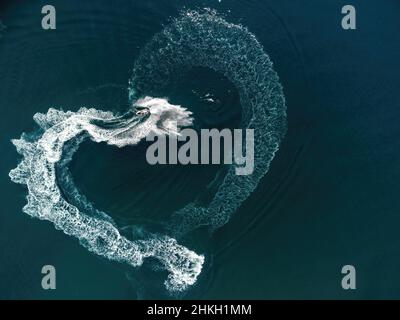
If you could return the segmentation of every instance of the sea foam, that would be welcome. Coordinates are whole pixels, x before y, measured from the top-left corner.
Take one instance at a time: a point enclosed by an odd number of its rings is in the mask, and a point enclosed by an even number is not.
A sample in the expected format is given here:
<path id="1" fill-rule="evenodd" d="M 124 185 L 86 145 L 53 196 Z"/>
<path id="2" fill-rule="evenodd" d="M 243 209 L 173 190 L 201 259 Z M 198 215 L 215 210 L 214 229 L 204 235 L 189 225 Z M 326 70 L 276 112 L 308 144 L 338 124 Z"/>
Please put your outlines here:
<path id="1" fill-rule="evenodd" d="M 137 115 L 134 109 L 121 117 L 109 112 L 83 108 L 75 112 L 50 109 L 46 114 L 36 113 L 34 119 L 42 130 L 30 135 L 23 134 L 20 139 L 11 140 L 23 158 L 19 165 L 8 174 L 13 182 L 26 185 L 28 189 L 27 204 L 22 210 L 31 216 L 54 223 L 56 228 L 79 239 L 81 244 L 90 251 L 111 260 L 128 263 L 133 266 L 140 266 L 145 258 L 156 257 L 169 273 L 165 286 L 172 291 L 180 291 L 195 283 L 197 277 L 201 271 L 204 257 L 178 244 L 176 240 L 170 237 L 161 235 L 151 235 L 148 239 L 131 241 L 122 236 L 110 217 L 104 213 L 97 212 L 93 215 L 93 208 L 84 200 L 86 212 L 70 203 L 59 189 L 56 165 L 68 163 L 79 144 L 85 139 L 90 139 L 95 142 L 102 142 L 119 147 L 136 144 L 149 134 L 167 134 L 171 121 L 177 124 L 178 128 L 192 124 L 191 113 L 184 108 L 170 104 L 164 99 L 146 97 L 137 101 L 136 105 L 150 111 L 143 115 Z M 70 147 L 64 152 L 66 143 Z"/>
<path id="2" fill-rule="evenodd" d="M 235 174 L 235 164 L 231 165 L 211 202 L 207 206 L 191 203 L 176 212 L 167 225 L 176 238 L 204 225 L 209 225 L 213 230 L 227 223 L 232 215 L 254 190 L 263 176 L 268 172 L 270 164 L 279 148 L 280 143 L 286 132 L 286 105 L 282 87 L 269 57 L 254 35 L 246 28 L 240 25 L 229 23 L 212 10 L 207 9 L 202 12 L 189 10 L 184 12 L 150 41 L 142 51 L 140 57 L 136 60 L 130 85 L 130 96 L 133 101 L 142 95 L 158 91 L 184 73 L 195 67 L 205 67 L 221 73 L 233 83 L 239 92 L 242 109 L 242 128 L 254 129 L 255 161 L 254 172 L 250 175 L 239 176 Z"/>

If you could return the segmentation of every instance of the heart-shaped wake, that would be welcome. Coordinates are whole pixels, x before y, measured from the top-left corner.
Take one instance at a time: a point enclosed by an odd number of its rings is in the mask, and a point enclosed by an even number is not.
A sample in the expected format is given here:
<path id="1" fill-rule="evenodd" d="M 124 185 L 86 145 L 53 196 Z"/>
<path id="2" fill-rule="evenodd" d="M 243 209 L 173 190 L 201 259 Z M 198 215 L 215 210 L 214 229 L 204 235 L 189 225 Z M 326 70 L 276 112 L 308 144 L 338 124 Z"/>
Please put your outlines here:
<path id="1" fill-rule="evenodd" d="M 253 34 L 242 26 L 229 23 L 209 9 L 202 13 L 195 11 L 186 11 L 151 40 L 136 61 L 129 89 L 132 105 L 137 106 L 121 116 L 108 112 L 83 108 L 75 112 L 67 112 L 51 109 L 45 114 L 37 114 L 33 117 L 40 127 L 39 131 L 32 134 L 23 134 L 21 138 L 12 141 L 23 158 L 16 169 L 9 174 L 13 182 L 24 184 L 28 187 L 27 205 L 22 210 L 31 216 L 50 221 L 63 232 L 78 238 L 87 249 L 108 259 L 127 263 L 133 266 L 140 266 L 145 258 L 152 257 L 158 260 L 169 273 L 165 285 L 171 291 L 181 291 L 194 284 L 202 269 L 204 257 L 177 243 L 177 238 L 202 225 L 218 228 L 226 223 L 241 204 L 257 186 L 261 178 L 265 175 L 286 131 L 286 107 L 282 88 L 268 56 Z M 102 142 L 119 147 L 136 144 L 150 134 L 167 134 L 176 124 L 179 128 L 192 124 L 191 112 L 181 107 L 169 104 L 167 100 L 147 97 L 173 80 L 175 76 L 187 71 L 193 67 L 206 67 L 224 74 L 238 89 L 242 110 L 242 128 L 254 130 L 255 157 L 254 172 L 246 176 L 236 176 L 234 163 L 229 169 L 212 200 L 206 207 L 192 202 L 174 214 L 166 224 L 170 236 L 153 234 L 143 240 L 130 241 L 121 235 L 114 222 L 108 215 L 97 210 L 80 195 L 76 189 L 72 188 L 73 202 L 58 187 L 58 174 L 66 174 L 61 168 L 66 168 L 73 154 L 84 139 L 90 139 L 95 142 Z"/>

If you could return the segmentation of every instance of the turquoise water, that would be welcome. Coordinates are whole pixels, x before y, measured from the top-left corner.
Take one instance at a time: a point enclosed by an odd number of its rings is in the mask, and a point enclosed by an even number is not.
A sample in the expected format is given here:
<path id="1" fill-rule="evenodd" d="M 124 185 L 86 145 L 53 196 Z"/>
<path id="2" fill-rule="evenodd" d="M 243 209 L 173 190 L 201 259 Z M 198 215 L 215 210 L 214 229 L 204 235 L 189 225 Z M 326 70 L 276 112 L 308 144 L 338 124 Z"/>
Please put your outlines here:
<path id="1" fill-rule="evenodd" d="M 399 264 L 397 227 L 399 206 L 398 197 L 399 151 L 397 139 L 400 101 L 394 93 L 399 81 L 398 69 L 400 45 L 396 37 L 400 28 L 396 14 L 397 2 L 388 0 L 377 10 L 375 1 L 354 1 L 359 13 L 357 31 L 343 31 L 340 27 L 340 1 L 275 2 L 263 1 L 202 1 L 196 2 L 120 1 L 112 5 L 105 1 L 60 1 L 57 5 L 57 31 L 43 31 L 40 27 L 40 9 L 46 2 L 32 1 L 21 5 L 4 5 L 0 19 L 6 27 L 0 40 L 1 85 L 0 89 L 2 162 L 0 180 L 3 195 L 1 221 L 1 298 L 8 298 L 221 298 L 396 298 L 400 280 L 395 272 Z M 195 285 L 183 293 L 171 295 L 163 286 L 167 272 L 152 270 L 156 262 L 149 260 L 137 269 L 89 253 L 75 238 L 66 236 L 49 222 L 33 219 L 22 212 L 27 192 L 24 186 L 12 184 L 7 174 L 21 160 L 9 140 L 37 129 L 32 117 L 37 112 L 45 113 L 51 107 L 74 111 L 82 107 L 91 107 L 116 113 L 126 110 L 130 106 L 128 80 L 132 78 L 135 61 L 157 55 L 143 50 L 155 34 L 162 31 L 184 9 L 214 8 L 228 22 L 245 26 L 254 34 L 272 60 L 285 96 L 288 116 L 288 131 L 267 173 L 225 226 L 211 233 L 204 226 L 179 238 L 179 242 L 205 257 L 203 269 Z M 115 220 L 122 234 L 139 234 L 143 230 L 158 231 L 173 213 L 196 199 L 211 198 L 221 184 L 218 166 L 149 166 L 144 157 L 146 143 L 121 148 L 85 141 L 73 157 L 70 168 L 76 187 L 100 210 L 106 212 Z M 243 102 L 233 80 L 222 73 L 201 67 L 188 71 L 176 69 L 177 80 L 162 88 L 154 85 L 156 79 L 145 72 L 138 85 L 193 112 L 196 128 L 237 128 L 243 121 Z M 341 266 L 351 264 L 357 268 L 357 290 L 349 292 L 341 289 Z M 40 269 L 45 264 L 55 265 L 57 272 L 57 290 L 42 291 Z M 212 93 L 214 103 L 205 102 L 204 95 Z"/>

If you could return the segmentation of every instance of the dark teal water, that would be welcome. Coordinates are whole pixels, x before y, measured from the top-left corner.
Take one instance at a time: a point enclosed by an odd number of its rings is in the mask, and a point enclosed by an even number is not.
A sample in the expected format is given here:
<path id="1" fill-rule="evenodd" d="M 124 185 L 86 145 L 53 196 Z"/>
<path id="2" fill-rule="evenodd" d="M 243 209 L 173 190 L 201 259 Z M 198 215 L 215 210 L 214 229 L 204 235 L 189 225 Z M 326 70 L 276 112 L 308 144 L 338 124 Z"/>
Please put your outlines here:
<path id="1" fill-rule="evenodd" d="M 283 86 L 288 108 L 288 132 L 267 174 L 228 224 L 211 235 L 202 229 L 184 241 L 198 252 L 205 253 L 207 261 L 197 285 L 180 298 L 254 298 L 258 299 L 293 298 L 399 298 L 400 278 L 397 273 L 400 266 L 400 202 L 398 197 L 400 172 L 400 99 L 397 93 L 400 82 L 400 35 L 399 3 L 395 1 L 351 1 L 357 9 L 357 31 L 343 31 L 340 25 L 342 1 L 112 1 L 58 1 L 53 3 L 57 10 L 57 31 L 45 31 L 40 28 L 42 0 L 2 5 L 0 19 L 6 27 L 0 35 L 0 147 L 2 158 L 0 169 L 0 185 L 2 208 L 0 212 L 0 297 L 29 299 L 90 298 L 130 299 L 167 297 L 159 287 L 164 275 L 152 271 L 145 266 L 137 270 L 89 254 L 77 241 L 56 230 L 50 223 L 33 219 L 22 212 L 27 192 L 24 187 L 11 182 L 7 173 L 17 165 L 19 157 L 9 140 L 36 128 L 31 117 L 37 112 L 46 112 L 50 106 L 74 111 L 86 105 L 105 110 L 121 111 L 128 107 L 127 86 L 135 60 L 146 43 L 183 9 L 214 8 L 230 22 L 243 24 L 255 35 L 271 58 Z M 137 222 L 152 224 L 163 220 L 173 211 L 196 199 L 214 179 L 216 167 L 148 166 L 143 156 L 145 145 L 121 149 L 85 142 L 71 162 L 71 170 L 79 188 L 98 208 L 108 213 L 122 225 Z M 230 82 L 221 75 L 203 69 L 184 75 L 182 80 L 169 88 L 168 99 L 192 109 L 200 127 L 236 127 L 240 121 L 240 104 L 236 90 Z M 57 290 L 47 292 L 41 288 L 41 267 L 46 264 L 55 265 L 57 272 Z M 341 267 L 347 264 L 355 265 L 357 272 L 357 290 L 347 292 L 341 288 Z M 200 97 L 210 91 L 220 102 L 208 105 Z"/>

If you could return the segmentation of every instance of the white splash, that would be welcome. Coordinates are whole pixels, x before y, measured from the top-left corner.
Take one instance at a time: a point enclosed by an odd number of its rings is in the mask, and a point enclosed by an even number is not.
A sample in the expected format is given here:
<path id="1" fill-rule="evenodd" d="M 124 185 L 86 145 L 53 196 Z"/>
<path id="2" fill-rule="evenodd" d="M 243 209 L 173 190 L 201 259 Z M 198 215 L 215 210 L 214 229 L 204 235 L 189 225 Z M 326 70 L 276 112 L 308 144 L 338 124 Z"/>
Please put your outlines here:
<path id="1" fill-rule="evenodd" d="M 27 204 L 22 210 L 33 217 L 50 221 L 60 230 L 79 239 L 81 244 L 90 251 L 111 260 L 128 263 L 133 266 L 140 266 L 145 258 L 152 257 L 157 258 L 169 273 L 165 283 L 167 289 L 173 291 L 181 291 L 194 284 L 202 268 L 204 257 L 178 244 L 175 239 L 165 236 L 153 235 L 148 239 L 131 241 L 122 236 L 110 217 L 103 219 L 83 212 L 64 198 L 57 182 L 56 165 L 62 158 L 66 143 L 72 141 L 78 144 L 84 140 L 82 136 L 90 139 L 95 142 L 102 142 L 119 147 L 134 145 L 151 133 L 167 133 L 171 120 L 178 125 L 178 129 L 192 124 L 191 113 L 184 108 L 169 104 L 167 100 L 148 97 L 137 101 L 136 108 L 121 117 L 109 112 L 83 108 L 75 112 L 51 109 L 45 114 L 36 113 L 33 118 L 42 129 L 39 134 L 33 135 L 22 134 L 21 139 L 11 140 L 23 158 L 19 165 L 8 174 L 14 183 L 24 184 L 28 187 Z"/>

